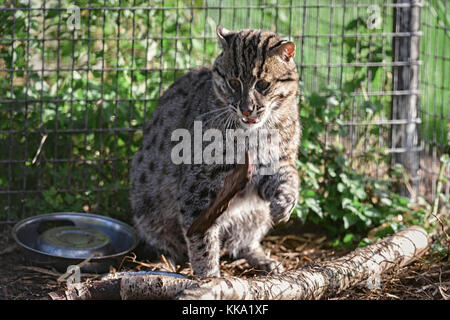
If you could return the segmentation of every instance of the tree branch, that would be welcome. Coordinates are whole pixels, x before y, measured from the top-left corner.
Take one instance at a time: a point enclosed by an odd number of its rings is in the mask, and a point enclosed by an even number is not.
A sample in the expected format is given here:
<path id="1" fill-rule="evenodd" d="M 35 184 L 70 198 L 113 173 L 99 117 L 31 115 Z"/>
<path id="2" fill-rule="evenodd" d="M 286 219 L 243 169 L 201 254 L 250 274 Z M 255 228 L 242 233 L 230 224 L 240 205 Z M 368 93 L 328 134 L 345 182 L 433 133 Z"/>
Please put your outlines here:
<path id="1" fill-rule="evenodd" d="M 289 271 L 279 275 L 254 278 L 246 280 L 237 278 L 211 278 L 200 281 L 183 291 L 177 298 L 182 299 L 248 299 L 252 300 L 267 299 L 317 299 L 332 296 L 350 287 L 366 281 L 369 286 L 373 280 L 379 280 L 381 273 L 393 268 L 406 265 L 425 252 L 428 247 L 428 237 L 424 229 L 414 226 L 391 236 L 375 244 L 358 249 L 343 257 L 332 261 L 309 266 L 295 271 Z"/>
<path id="2" fill-rule="evenodd" d="M 128 273 L 123 277 L 77 284 L 67 290 L 50 293 L 52 299 L 61 300 L 84 299 L 197 299 L 247 299 L 251 300 L 270 299 L 317 299 L 330 297 L 350 287 L 363 283 L 369 286 L 376 286 L 383 272 L 397 267 L 401 267 L 415 260 L 428 249 L 428 237 L 424 229 L 414 226 L 386 238 L 375 244 L 358 249 L 343 257 L 330 261 L 312 265 L 293 271 L 289 271 L 279 275 L 271 275 L 246 279 L 241 279 L 236 277 L 191 279 L 186 277 L 181 278 L 165 275 L 135 275 Z"/>

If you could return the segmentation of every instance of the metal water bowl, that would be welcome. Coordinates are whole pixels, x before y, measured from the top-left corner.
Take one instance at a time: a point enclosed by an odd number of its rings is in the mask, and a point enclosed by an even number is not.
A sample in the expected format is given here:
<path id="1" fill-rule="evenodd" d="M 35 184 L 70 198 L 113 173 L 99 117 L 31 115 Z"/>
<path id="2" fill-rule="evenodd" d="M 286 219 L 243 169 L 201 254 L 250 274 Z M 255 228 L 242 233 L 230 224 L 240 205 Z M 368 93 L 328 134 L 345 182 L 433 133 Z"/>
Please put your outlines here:
<path id="1" fill-rule="evenodd" d="M 135 248 L 138 242 L 136 233 L 132 227 L 118 220 L 103 216 L 83 213 L 62 212 L 64 213 L 54 213 L 35 216 L 18 222 L 13 229 L 13 237 L 17 243 L 23 250 L 26 257 L 31 263 L 39 265 L 51 265 L 64 272 L 68 265 L 79 264 L 90 257 L 89 261 L 85 262 L 81 268 L 83 272 L 107 272 L 110 266 L 117 266 L 126 254 Z"/>

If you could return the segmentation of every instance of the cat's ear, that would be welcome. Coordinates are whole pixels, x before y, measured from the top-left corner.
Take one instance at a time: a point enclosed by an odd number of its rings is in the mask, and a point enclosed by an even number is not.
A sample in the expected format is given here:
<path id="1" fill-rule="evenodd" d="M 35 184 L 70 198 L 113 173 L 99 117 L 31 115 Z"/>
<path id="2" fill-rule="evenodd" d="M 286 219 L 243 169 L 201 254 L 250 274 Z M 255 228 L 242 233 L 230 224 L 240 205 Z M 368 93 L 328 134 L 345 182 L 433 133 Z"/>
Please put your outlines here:
<path id="1" fill-rule="evenodd" d="M 275 47 L 276 52 L 284 61 L 289 62 L 295 55 L 295 44 L 292 42 L 288 42 L 288 41 L 281 44 L 276 48 Z"/>
<path id="2" fill-rule="evenodd" d="M 223 49 L 225 49 L 227 48 L 233 34 L 233 32 L 225 28 L 220 25 L 218 25 L 216 30 L 217 34 L 218 37 L 221 43 Z"/>

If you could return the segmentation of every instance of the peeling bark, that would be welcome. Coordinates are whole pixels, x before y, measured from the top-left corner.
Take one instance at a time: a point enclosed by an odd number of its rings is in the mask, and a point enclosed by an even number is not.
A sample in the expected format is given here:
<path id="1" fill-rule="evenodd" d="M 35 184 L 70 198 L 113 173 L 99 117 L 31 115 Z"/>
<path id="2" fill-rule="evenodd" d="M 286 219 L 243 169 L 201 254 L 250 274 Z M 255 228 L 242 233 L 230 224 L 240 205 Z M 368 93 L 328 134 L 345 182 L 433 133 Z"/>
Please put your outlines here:
<path id="1" fill-rule="evenodd" d="M 295 271 L 289 271 L 279 275 L 255 278 L 246 280 L 237 278 L 214 278 L 202 280 L 182 292 L 177 299 L 224 299 L 253 300 L 266 299 L 270 300 L 305 299 L 318 299 L 332 296 L 352 286 L 359 284 L 364 281 L 370 282 L 380 276 L 384 272 L 395 267 L 400 267 L 406 265 L 425 252 L 428 246 L 428 238 L 426 232 L 421 227 L 410 227 L 375 244 L 358 249 L 343 257 L 329 262 L 311 265 Z"/>
<path id="2" fill-rule="evenodd" d="M 68 290 L 50 293 L 51 298 L 57 300 L 92 299 L 177 299 L 183 300 L 192 299 L 239 299 L 255 300 L 264 299 L 270 300 L 303 299 L 317 299 L 330 297 L 350 287 L 366 282 L 366 285 L 376 285 L 376 280 L 380 278 L 381 273 L 396 267 L 401 267 L 413 261 L 425 252 L 428 247 L 428 237 L 424 229 L 417 227 L 412 227 L 386 238 L 375 244 L 358 249 L 345 256 L 332 261 L 315 264 L 293 271 L 289 271 L 279 275 L 271 275 L 246 279 L 241 279 L 236 277 L 192 279 L 161 275 L 134 275 L 130 273 L 120 278 L 77 284 Z"/>
<path id="3" fill-rule="evenodd" d="M 179 278 L 171 276 L 157 275 L 141 275 L 133 276 L 131 272 L 130 275 L 115 279 L 111 279 L 74 284 L 69 289 L 48 293 L 53 300 L 154 300 L 171 299 L 182 292 L 185 288 L 195 283 L 195 281 L 188 278 Z"/>

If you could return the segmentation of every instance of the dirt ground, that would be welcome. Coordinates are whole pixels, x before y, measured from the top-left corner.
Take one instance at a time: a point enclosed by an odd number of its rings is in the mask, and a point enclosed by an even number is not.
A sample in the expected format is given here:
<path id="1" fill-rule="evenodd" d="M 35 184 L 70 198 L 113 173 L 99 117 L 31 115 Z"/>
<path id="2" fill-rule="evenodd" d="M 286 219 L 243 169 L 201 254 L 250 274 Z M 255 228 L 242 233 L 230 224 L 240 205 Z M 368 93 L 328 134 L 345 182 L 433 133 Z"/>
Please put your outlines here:
<path id="1" fill-rule="evenodd" d="M 450 298 L 450 266 L 448 258 L 429 253 L 406 267 L 383 274 L 379 288 L 370 290 L 365 284 L 343 291 L 338 295 L 328 299 L 345 300 L 400 300 L 411 299 L 438 300 Z M 32 266 L 26 261 L 11 237 L 11 225 L 0 225 L 0 300 L 30 300 L 49 299 L 48 293 L 54 291 L 65 288 L 65 283 L 58 283 L 57 280 L 61 273 L 51 267 L 44 268 Z M 320 231 L 310 227 L 302 226 L 294 222 L 289 223 L 276 229 L 264 239 L 263 244 L 267 252 L 281 262 L 288 271 L 310 264 L 343 256 L 347 251 L 330 248 L 326 237 Z M 137 255 L 131 254 L 123 263 L 119 271 L 130 270 L 152 270 L 175 271 L 189 276 L 192 272 L 188 264 L 181 266 L 173 266 L 163 260 L 159 262 L 151 262 L 140 256 L 138 247 L 135 251 Z M 234 261 L 224 253 L 221 262 L 222 273 L 242 277 L 251 277 L 262 273 L 253 269 L 242 259 Z M 82 275 L 82 280 L 95 279 L 99 275 Z"/>

